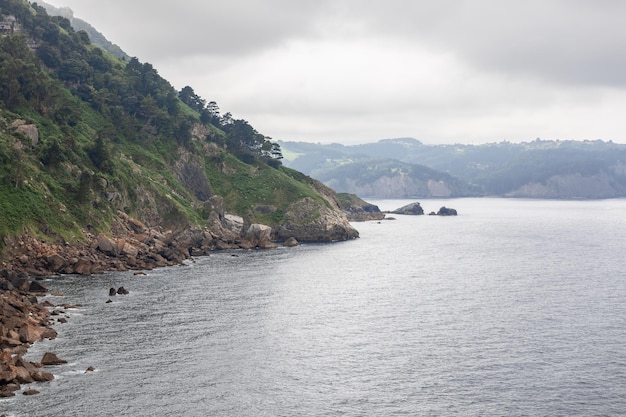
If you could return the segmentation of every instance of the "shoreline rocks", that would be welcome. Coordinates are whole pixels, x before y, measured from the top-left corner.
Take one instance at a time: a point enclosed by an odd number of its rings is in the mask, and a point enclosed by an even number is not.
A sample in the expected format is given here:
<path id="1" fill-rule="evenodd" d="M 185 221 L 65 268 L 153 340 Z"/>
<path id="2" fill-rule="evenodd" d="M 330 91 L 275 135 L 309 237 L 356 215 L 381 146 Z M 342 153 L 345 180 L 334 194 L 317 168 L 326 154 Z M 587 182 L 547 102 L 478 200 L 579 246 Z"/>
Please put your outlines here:
<path id="1" fill-rule="evenodd" d="M 48 308 L 50 303 L 39 303 L 36 296 L 32 293 L 15 289 L 5 289 L 16 284 L 23 287 L 29 284 L 21 283 L 20 277 L 1 277 L 0 282 L 1 289 L 0 293 L 0 397 L 7 397 L 14 396 L 16 391 L 20 390 L 23 384 L 51 381 L 55 376 L 41 368 L 46 365 L 67 363 L 50 352 L 47 352 L 40 362 L 31 362 L 22 358 L 32 344 L 44 339 L 54 339 L 58 333 L 51 327 L 53 323 L 52 314 Z M 28 395 L 36 394 L 35 390 L 26 390 L 23 394 Z"/>

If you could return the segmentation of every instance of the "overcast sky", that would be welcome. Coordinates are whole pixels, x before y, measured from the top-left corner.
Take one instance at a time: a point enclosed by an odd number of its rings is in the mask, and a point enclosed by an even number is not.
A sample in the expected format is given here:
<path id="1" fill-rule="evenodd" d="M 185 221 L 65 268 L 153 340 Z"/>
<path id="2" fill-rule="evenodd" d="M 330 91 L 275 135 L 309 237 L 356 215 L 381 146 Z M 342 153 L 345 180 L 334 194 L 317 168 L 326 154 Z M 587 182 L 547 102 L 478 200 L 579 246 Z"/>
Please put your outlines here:
<path id="1" fill-rule="evenodd" d="M 609 140 L 626 143 L 626 1 L 616 0 L 240 0 L 217 1 L 195 0 L 162 1 L 120 0 L 46 0 L 53 5 L 71 7 L 75 16 L 88 22 L 132 56 L 151 64 L 179 90 L 188 84 L 207 101 L 215 100 L 222 111 L 247 120 L 260 132 L 275 139 L 348 144 L 371 142 L 383 138 L 414 137 L 428 144 L 453 143 L 478 143 L 543 139 Z"/>

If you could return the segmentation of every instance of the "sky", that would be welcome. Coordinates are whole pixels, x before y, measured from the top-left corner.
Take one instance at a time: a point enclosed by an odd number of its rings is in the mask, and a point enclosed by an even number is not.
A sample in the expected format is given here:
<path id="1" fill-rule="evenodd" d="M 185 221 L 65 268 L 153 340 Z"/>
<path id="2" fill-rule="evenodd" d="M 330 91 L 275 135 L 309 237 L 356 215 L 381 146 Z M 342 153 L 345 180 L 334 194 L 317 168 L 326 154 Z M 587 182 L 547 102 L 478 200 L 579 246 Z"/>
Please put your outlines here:
<path id="1" fill-rule="evenodd" d="M 193 0 L 164 1 L 160 0 L 46 0 L 57 7 L 71 7 L 75 17 L 85 20 L 130 55 L 150 64 L 178 90 L 188 85 L 206 101 L 216 101 L 222 113 L 231 112 L 234 118 L 246 119 L 257 131 L 276 140 L 352 144 L 372 142 L 385 138 L 413 137 L 427 144 L 518 142 L 536 140 L 609 140 L 626 144 L 626 1 L 614 0 L 238 0 L 219 1 Z"/>

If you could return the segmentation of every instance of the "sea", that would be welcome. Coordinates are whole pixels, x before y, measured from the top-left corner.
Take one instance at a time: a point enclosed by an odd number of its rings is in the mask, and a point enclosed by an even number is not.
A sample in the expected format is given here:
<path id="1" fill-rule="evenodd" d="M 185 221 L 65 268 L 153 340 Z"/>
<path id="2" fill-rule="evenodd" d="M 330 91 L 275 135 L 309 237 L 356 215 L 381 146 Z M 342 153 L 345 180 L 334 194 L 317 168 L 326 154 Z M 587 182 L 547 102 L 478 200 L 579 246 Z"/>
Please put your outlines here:
<path id="1" fill-rule="evenodd" d="M 388 215 L 394 219 L 354 223 L 361 237 L 352 241 L 266 250 L 224 251 L 186 261 L 184 265 L 153 270 L 139 276 L 130 271 L 90 276 L 60 276 L 47 278 L 43 284 L 56 293 L 43 298 L 55 303 L 80 304 L 62 314 L 68 322 L 55 325 L 59 337 L 34 344 L 27 358 L 37 362 L 47 350 L 69 362 L 49 369 L 56 376 L 55 381 L 28 385 L 40 394 L 0 399 L 0 415 L 13 416 L 356 416 L 626 416 L 626 199 L 573 201 L 472 198 L 420 201 L 427 213 L 445 206 L 457 209 L 456 217 Z M 416 200 L 369 200 L 384 210 L 393 210 Z M 109 297 L 110 287 L 129 289 L 129 295 Z"/>

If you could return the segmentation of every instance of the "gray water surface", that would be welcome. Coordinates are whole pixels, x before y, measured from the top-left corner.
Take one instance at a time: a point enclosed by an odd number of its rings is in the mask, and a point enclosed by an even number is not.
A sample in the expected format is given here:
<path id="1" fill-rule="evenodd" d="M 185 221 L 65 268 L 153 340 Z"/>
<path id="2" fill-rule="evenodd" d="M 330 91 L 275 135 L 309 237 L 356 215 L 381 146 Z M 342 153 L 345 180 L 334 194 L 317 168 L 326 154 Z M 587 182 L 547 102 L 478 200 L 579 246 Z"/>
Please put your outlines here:
<path id="1" fill-rule="evenodd" d="M 69 323 L 58 325 L 59 338 L 34 345 L 28 358 L 38 360 L 45 351 L 53 351 L 70 363 L 53 368 L 55 382 L 32 385 L 41 395 L 0 400 L 0 412 L 13 416 L 570 416 L 626 415 L 626 200 L 576 202 L 489 199 L 466 199 L 447 201 L 421 201 L 428 213 L 445 204 L 460 211 L 459 217 L 395 216 L 396 220 L 356 223 L 362 238 L 349 242 L 262 251 L 221 252 L 181 266 L 149 271 L 145 277 L 128 272 L 88 277 L 67 276 L 50 278 L 44 284 L 64 296 L 47 296 L 52 302 L 80 303 L 83 307 L 69 311 Z M 109 288 L 123 286 L 130 290 L 130 295 L 113 297 L 113 303 L 106 304 Z M 377 201 L 383 210 L 400 207 L 405 201 Z M 90 365 L 97 371 L 84 373 Z"/>

